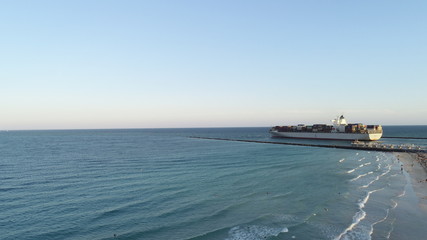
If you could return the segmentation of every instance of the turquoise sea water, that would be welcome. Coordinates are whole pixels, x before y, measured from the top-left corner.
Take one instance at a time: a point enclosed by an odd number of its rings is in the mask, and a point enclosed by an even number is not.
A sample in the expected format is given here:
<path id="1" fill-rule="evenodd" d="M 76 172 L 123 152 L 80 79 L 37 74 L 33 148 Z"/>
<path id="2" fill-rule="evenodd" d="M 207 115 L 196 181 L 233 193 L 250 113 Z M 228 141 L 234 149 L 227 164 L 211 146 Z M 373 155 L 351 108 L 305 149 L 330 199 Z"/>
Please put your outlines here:
<path id="1" fill-rule="evenodd" d="M 425 225 L 427 217 L 407 206 L 416 201 L 408 183 L 408 174 L 400 171 L 400 164 L 393 154 L 388 153 L 278 145 L 193 139 L 187 136 L 217 137 L 242 139 L 271 140 L 268 134 L 268 128 L 217 128 L 213 129 L 144 129 L 108 130 L 0 131 L 0 239 L 182 239 L 205 240 L 216 239 L 231 240 L 250 239 L 378 239 L 421 239 L 427 232 Z M 385 126 L 385 136 L 404 136 L 427 137 L 427 126 Z M 384 143 L 405 142 L 426 145 L 426 140 L 407 140 L 385 139 Z"/>

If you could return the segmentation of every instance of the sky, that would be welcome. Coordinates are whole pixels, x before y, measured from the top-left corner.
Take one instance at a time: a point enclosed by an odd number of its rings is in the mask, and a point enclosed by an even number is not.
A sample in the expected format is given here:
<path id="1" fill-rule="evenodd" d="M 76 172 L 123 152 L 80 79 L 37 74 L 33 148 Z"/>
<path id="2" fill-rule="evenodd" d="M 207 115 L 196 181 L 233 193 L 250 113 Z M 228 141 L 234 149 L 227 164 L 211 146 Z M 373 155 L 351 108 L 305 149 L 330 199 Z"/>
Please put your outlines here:
<path id="1" fill-rule="evenodd" d="M 402 1 L 280 0 L 260 1 L 243 0 L 167 1 L 112 1 L 105 0 L 39 1 L 6 0 L 0 4 L 0 130 L 31 129 L 165 128 L 186 127 L 252 127 L 297 124 L 327 123 L 338 115 L 344 114 L 348 121 L 369 124 L 398 125 L 427 124 L 427 0 Z"/>

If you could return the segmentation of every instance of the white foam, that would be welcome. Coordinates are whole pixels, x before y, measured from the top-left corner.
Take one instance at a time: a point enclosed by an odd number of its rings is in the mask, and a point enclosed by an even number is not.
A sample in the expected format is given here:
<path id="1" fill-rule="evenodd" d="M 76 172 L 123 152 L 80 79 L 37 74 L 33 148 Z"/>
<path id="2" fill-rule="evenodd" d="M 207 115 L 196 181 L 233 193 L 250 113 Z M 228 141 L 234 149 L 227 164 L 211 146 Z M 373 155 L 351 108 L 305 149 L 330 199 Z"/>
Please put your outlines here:
<path id="1" fill-rule="evenodd" d="M 367 162 L 369 163 L 361 164 L 357 167 L 348 171 L 347 172 L 347 173 L 351 173 L 358 169 L 363 167 L 367 165 L 370 165 L 371 163 L 372 162 Z"/>
<path id="2" fill-rule="evenodd" d="M 398 205 L 398 203 L 392 199 L 391 200 L 392 204 L 393 202 L 392 209 L 395 209 Z"/>
<path id="3" fill-rule="evenodd" d="M 370 228 L 369 236 L 372 236 L 374 230 L 374 226 L 379 223 L 383 222 L 387 219 L 389 215 L 389 210 L 391 209 L 387 209 L 386 214 L 387 215 L 383 216 L 385 217 L 375 222 L 371 225 L 371 230 Z"/>
<path id="4" fill-rule="evenodd" d="M 362 164 L 357 167 L 351 170 L 347 171 L 347 173 L 351 173 L 363 166 L 363 164 Z"/>
<path id="5" fill-rule="evenodd" d="M 270 237 L 276 237 L 282 232 L 284 233 L 289 231 L 286 227 L 282 228 L 275 228 L 266 226 L 256 225 L 251 225 L 247 226 L 238 226 L 231 228 L 228 234 L 229 236 L 225 239 L 228 240 L 263 240 Z"/>
<path id="6" fill-rule="evenodd" d="M 382 187 L 381 189 L 377 189 L 375 190 L 369 191 L 363 200 L 359 201 L 358 206 L 359 206 L 359 210 L 353 217 L 353 222 L 340 234 L 335 238 L 335 240 L 339 240 L 343 238 L 346 234 L 353 230 L 366 216 L 366 212 L 363 210 L 370 197 L 371 194 L 377 191 L 379 191 L 383 189 Z"/>
<path id="7" fill-rule="evenodd" d="M 379 189 L 378 189 L 370 191 L 368 193 L 363 200 L 358 203 L 360 208 L 364 208 L 365 204 L 367 203 L 369 199 L 371 194 L 378 191 L 385 189 L 383 188 Z"/>
<path id="8" fill-rule="evenodd" d="M 344 158 L 343 158 L 338 161 L 341 163 L 346 159 Z"/>
<path id="9" fill-rule="evenodd" d="M 406 194 L 406 190 L 404 190 L 401 194 L 397 196 L 398 198 L 402 197 Z"/>
<path id="10" fill-rule="evenodd" d="M 369 172 L 365 174 L 358 175 L 357 177 L 350 180 L 350 181 L 354 181 L 360 178 L 368 175 L 373 174 L 372 170 L 371 172 Z"/>
<path id="11" fill-rule="evenodd" d="M 388 170 L 380 175 L 379 175 L 373 180 L 367 184 L 363 186 L 359 187 L 362 188 L 366 188 L 368 187 L 373 183 L 377 181 L 383 176 L 389 173 L 391 169 L 391 165 L 388 165 Z"/>
<path id="12" fill-rule="evenodd" d="M 359 161 L 359 162 L 365 159 L 365 157 L 363 157 L 357 161 Z"/>
<path id="13" fill-rule="evenodd" d="M 388 231 L 386 239 L 390 239 L 391 234 L 394 230 L 394 224 L 396 219 L 393 219 L 392 223 L 391 221 L 391 228 L 389 232 Z"/>
<path id="14" fill-rule="evenodd" d="M 357 224 L 366 217 L 366 212 L 362 210 L 358 211 L 353 217 L 353 221 L 350 225 L 350 226 L 345 229 L 340 235 L 335 238 L 335 240 L 339 240 L 356 226 L 357 226 Z"/>

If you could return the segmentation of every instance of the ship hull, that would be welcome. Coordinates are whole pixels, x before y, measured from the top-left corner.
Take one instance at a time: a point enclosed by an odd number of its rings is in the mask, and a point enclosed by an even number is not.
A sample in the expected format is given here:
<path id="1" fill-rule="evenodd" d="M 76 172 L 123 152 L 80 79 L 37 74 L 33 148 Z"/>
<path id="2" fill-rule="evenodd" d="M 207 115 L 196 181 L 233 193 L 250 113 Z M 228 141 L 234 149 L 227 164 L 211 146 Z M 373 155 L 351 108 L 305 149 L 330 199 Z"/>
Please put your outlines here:
<path id="1" fill-rule="evenodd" d="M 380 139 L 382 135 L 382 133 L 335 133 L 313 132 L 284 132 L 272 131 L 270 132 L 273 138 L 274 137 L 293 138 L 308 139 L 312 139 L 335 140 L 353 140 L 374 141 Z"/>

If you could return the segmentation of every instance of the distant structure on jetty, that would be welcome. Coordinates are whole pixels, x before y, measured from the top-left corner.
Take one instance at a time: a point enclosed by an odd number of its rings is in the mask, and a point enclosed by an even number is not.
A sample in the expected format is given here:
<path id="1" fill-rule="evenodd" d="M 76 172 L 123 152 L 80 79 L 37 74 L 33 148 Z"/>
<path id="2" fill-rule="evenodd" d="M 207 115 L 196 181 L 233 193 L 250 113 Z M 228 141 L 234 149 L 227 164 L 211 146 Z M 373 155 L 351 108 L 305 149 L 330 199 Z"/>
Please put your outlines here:
<path id="1" fill-rule="evenodd" d="M 194 136 L 189 138 L 212 140 L 231 141 L 239 142 L 262 143 L 268 144 L 289 145 L 300 146 L 315 147 L 326 148 L 347 149 L 362 150 L 371 151 L 394 152 L 403 152 L 422 153 L 427 152 L 427 149 L 424 147 L 412 145 L 392 145 L 395 147 L 391 147 L 391 145 L 377 144 L 379 143 L 372 144 L 368 144 L 361 142 L 357 142 L 359 141 L 354 142 L 350 145 L 328 145 L 318 144 L 300 143 L 282 142 L 260 141 L 256 140 L 234 139 L 219 138 L 203 137 L 198 137 Z"/>
<path id="2" fill-rule="evenodd" d="M 364 150 L 375 149 L 391 151 L 395 150 L 401 152 L 413 152 L 424 151 L 425 153 L 426 149 L 424 147 L 415 145 L 416 144 L 386 144 L 374 143 L 362 142 L 357 140 L 353 142 L 352 141 L 351 145 L 357 148 L 364 149 Z"/>
<path id="3" fill-rule="evenodd" d="M 270 133 L 272 137 L 296 138 L 309 139 L 340 140 L 355 140 L 372 141 L 379 140 L 382 136 L 383 133 L 381 125 L 364 125 L 360 123 L 352 124 L 348 124 L 346 120 L 343 115 L 332 120 L 333 125 L 321 124 L 308 125 L 300 124 L 296 126 L 275 126 L 270 129 Z"/>

